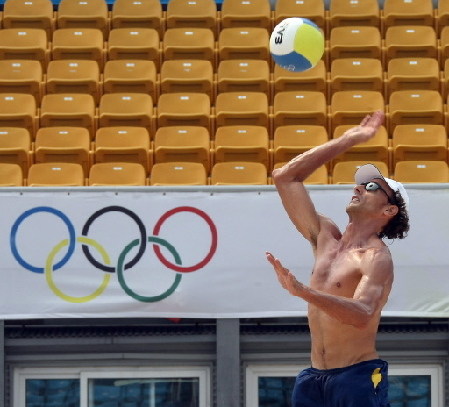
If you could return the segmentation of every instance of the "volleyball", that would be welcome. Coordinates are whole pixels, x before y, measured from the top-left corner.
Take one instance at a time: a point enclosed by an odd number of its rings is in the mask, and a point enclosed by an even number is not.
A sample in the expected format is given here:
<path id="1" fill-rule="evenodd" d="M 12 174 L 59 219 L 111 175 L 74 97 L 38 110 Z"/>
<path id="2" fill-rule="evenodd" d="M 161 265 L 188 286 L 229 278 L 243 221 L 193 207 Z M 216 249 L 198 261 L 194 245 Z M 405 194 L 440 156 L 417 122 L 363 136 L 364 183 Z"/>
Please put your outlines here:
<path id="1" fill-rule="evenodd" d="M 285 70 L 297 72 L 302 72 L 314 67 L 322 57 L 324 50 L 324 37 L 322 32 L 318 26 L 310 20 L 305 18 L 293 17 L 295 18 L 286 18 L 276 25 L 271 35 L 269 45 L 270 51 L 275 63 Z"/>

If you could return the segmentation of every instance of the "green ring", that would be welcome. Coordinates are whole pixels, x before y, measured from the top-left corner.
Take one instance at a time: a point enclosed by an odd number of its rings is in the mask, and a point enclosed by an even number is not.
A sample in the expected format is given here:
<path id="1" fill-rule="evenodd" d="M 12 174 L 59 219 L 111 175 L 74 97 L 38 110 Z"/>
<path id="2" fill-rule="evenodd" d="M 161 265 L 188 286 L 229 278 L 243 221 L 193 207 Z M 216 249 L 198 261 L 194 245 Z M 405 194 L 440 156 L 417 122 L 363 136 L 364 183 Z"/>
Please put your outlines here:
<path id="1" fill-rule="evenodd" d="M 182 275 L 177 273 L 173 283 L 166 291 L 159 295 L 155 296 L 142 296 L 133 291 L 126 283 L 123 274 L 123 268 L 126 256 L 132 248 L 139 244 L 140 240 L 139 239 L 135 239 L 125 247 L 119 256 L 117 264 L 117 270 L 118 280 L 122 288 L 129 296 L 138 301 L 148 303 L 161 301 L 171 295 L 177 288 L 182 278 Z M 173 256 L 176 264 L 181 265 L 182 263 L 179 255 L 175 248 L 164 239 L 152 236 L 149 236 L 147 241 L 161 245 L 167 248 Z"/>

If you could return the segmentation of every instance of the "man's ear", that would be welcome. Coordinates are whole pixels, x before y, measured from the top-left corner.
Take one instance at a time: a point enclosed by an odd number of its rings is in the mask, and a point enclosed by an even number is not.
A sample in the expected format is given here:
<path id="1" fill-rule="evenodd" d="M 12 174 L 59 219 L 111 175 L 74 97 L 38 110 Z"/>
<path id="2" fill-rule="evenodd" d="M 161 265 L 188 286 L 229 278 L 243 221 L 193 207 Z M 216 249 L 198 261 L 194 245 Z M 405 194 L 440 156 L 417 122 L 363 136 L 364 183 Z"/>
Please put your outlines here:
<path id="1" fill-rule="evenodd" d="M 394 217 L 399 211 L 399 210 L 398 206 L 394 205 L 388 205 L 388 206 L 385 210 L 385 214 L 390 217 Z"/>

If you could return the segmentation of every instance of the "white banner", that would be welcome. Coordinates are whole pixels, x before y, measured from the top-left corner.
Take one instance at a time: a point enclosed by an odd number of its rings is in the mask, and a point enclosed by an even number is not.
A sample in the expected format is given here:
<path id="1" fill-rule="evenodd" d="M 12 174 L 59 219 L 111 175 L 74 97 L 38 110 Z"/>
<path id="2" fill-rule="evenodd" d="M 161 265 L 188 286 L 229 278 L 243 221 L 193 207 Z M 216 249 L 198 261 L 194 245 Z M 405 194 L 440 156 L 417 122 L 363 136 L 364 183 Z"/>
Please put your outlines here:
<path id="1" fill-rule="evenodd" d="M 54 190 L 25 190 L 6 192 L 0 194 L 1 306 L 0 318 L 6 319 L 103 317 L 108 318 L 155 317 L 229 318 L 299 316 L 306 315 L 307 304 L 296 297 L 292 297 L 280 287 L 270 264 L 266 261 L 265 252 L 270 251 L 295 273 L 299 280 L 307 283 L 313 266 L 313 258 L 311 248 L 289 221 L 274 187 L 243 189 L 214 188 L 195 191 L 148 188 L 120 192 L 94 189 Z M 389 242 L 395 265 L 395 280 L 393 290 L 383 316 L 449 317 L 449 188 L 442 186 L 431 188 L 412 186 L 408 188 L 411 201 L 411 230 L 407 239 Z M 318 210 L 332 218 L 343 230 L 347 220 L 345 208 L 352 194 L 350 186 L 310 187 L 310 192 Z"/>

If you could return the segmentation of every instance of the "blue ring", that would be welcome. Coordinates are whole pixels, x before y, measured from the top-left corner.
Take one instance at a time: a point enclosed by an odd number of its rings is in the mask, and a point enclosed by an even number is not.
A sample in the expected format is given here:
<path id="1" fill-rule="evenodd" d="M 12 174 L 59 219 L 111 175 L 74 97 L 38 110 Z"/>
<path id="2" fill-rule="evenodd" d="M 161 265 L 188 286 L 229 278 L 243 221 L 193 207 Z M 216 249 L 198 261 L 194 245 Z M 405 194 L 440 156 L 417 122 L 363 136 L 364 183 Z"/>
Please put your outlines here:
<path id="1" fill-rule="evenodd" d="M 22 213 L 17 219 L 11 228 L 10 241 L 11 250 L 13 255 L 20 265 L 30 271 L 43 274 L 44 272 L 44 267 L 35 267 L 23 259 L 18 252 L 16 242 L 16 238 L 19 226 L 26 218 L 37 212 L 47 212 L 55 215 L 61 219 L 64 222 L 68 229 L 70 240 L 67 253 L 58 263 L 53 266 L 55 270 L 64 266 L 68 261 L 74 252 L 76 240 L 74 226 L 66 215 L 60 211 L 50 207 L 40 206 L 42 207 L 36 207 Z"/>

